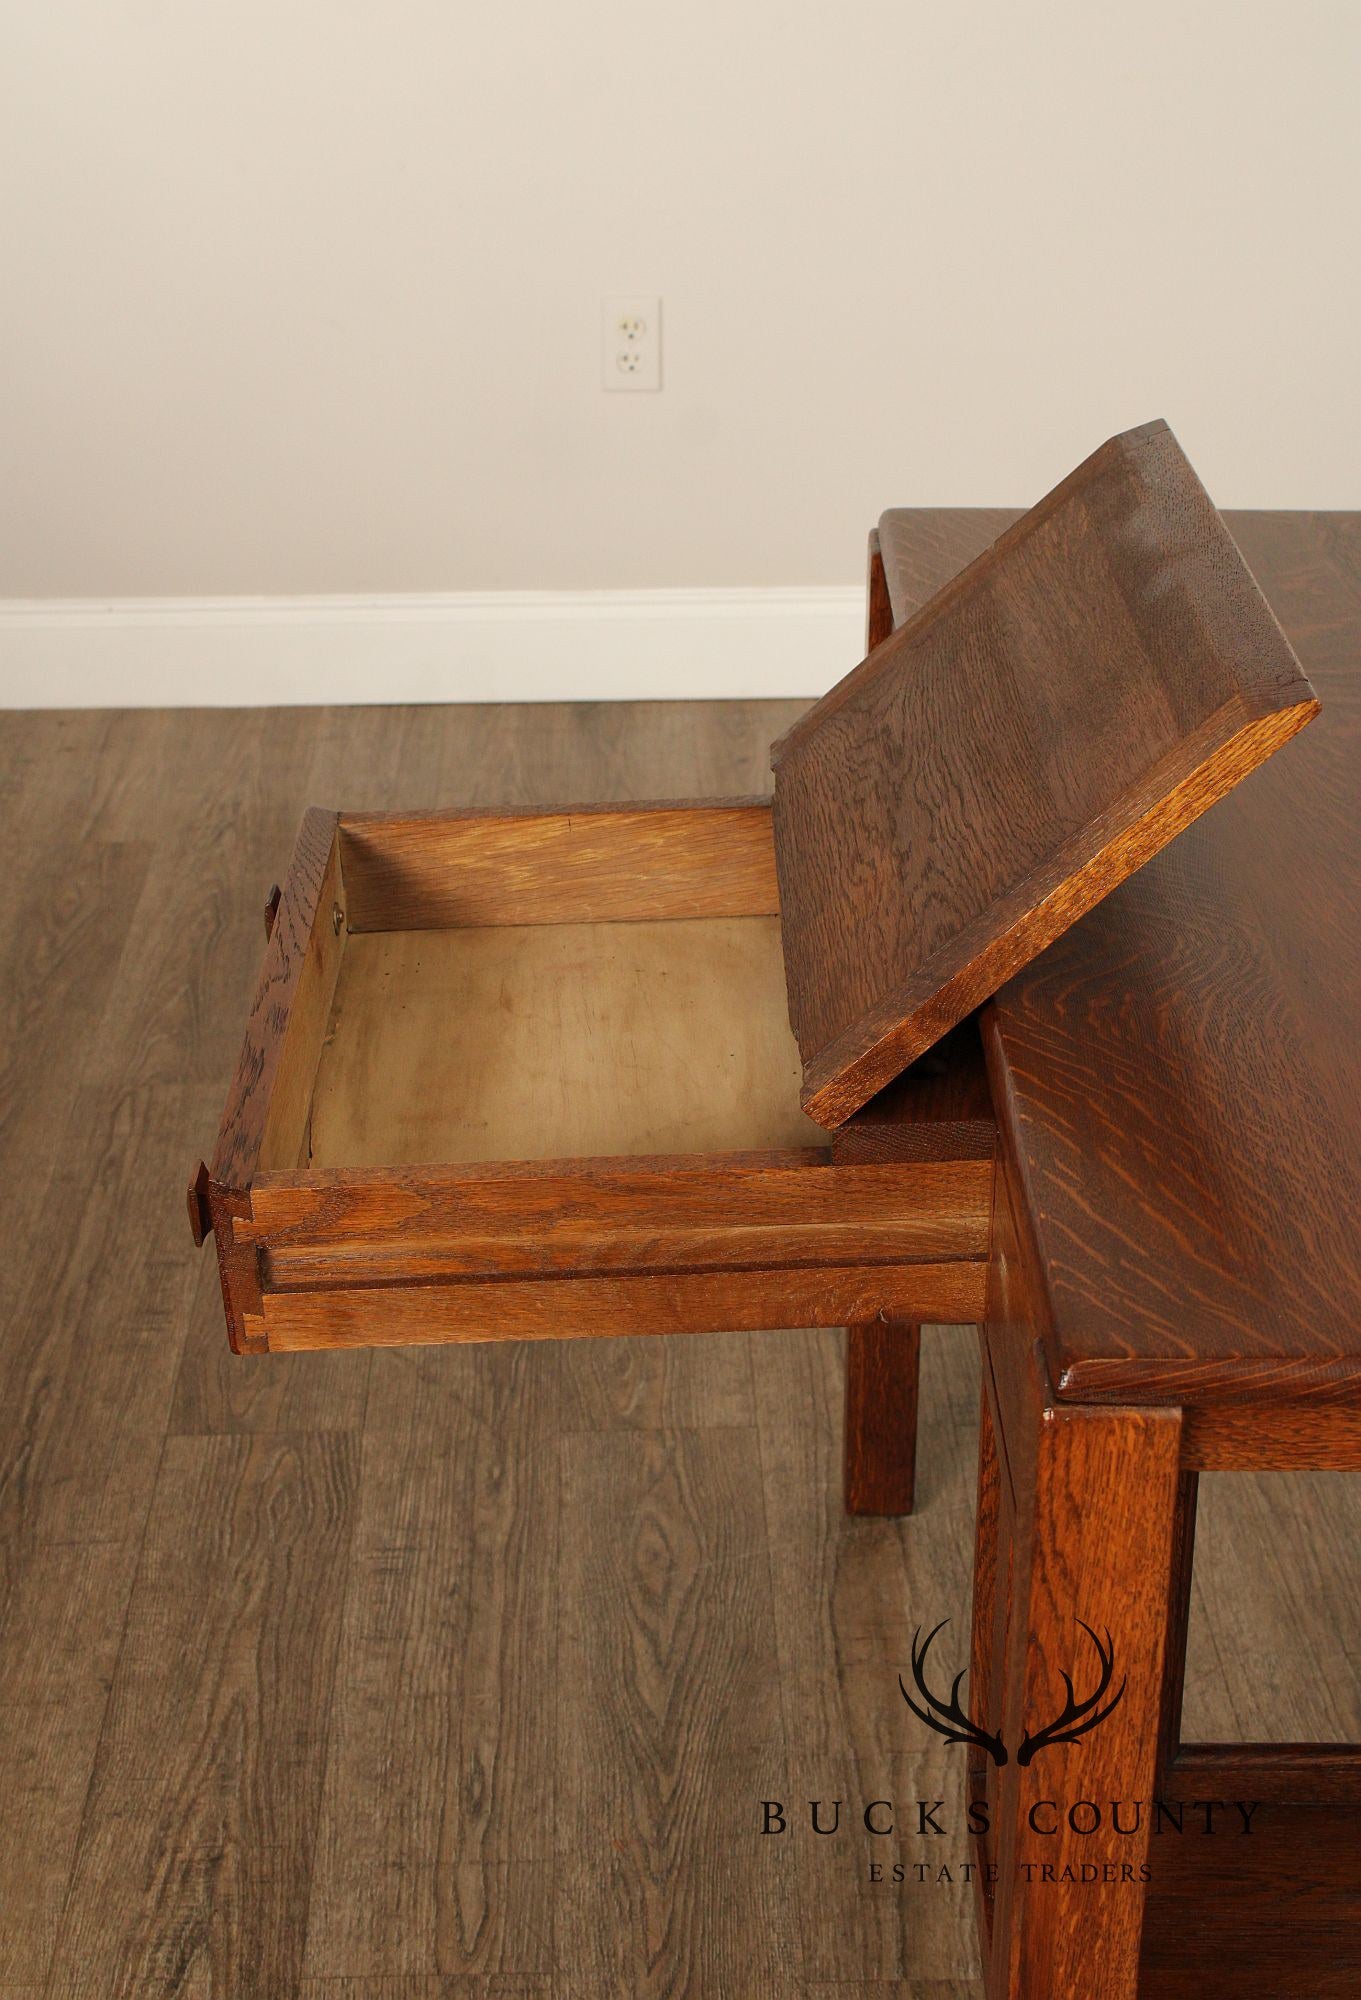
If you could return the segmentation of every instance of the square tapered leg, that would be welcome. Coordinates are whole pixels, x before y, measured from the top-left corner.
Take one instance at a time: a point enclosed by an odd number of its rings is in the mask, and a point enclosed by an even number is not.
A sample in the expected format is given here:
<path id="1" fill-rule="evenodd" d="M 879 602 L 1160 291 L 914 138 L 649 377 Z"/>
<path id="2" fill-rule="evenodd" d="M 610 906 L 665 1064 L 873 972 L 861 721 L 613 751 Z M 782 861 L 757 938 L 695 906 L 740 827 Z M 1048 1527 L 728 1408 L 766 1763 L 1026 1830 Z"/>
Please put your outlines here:
<path id="1" fill-rule="evenodd" d="M 980 1847 L 995 1876 L 983 1923 L 988 2000 L 1045 2000 L 1060 1992 L 1094 2000 L 1136 2000 L 1152 1825 L 1166 1698 L 1165 1656 L 1181 1593 L 1181 1414 L 1175 1409 L 1066 1405 L 1051 1399 L 1035 1359 L 1008 1331 L 983 1338 L 990 1410 L 983 1429 L 973 1689 L 1007 1753 L 1001 1768 L 971 1774 L 987 1788 L 989 1831 Z"/>
<path id="2" fill-rule="evenodd" d="M 920 1346 L 920 1329 L 917 1325 L 880 1320 L 847 1328 L 844 1479 L 845 1509 L 851 1515 L 892 1516 L 912 1513 L 914 1497 Z"/>

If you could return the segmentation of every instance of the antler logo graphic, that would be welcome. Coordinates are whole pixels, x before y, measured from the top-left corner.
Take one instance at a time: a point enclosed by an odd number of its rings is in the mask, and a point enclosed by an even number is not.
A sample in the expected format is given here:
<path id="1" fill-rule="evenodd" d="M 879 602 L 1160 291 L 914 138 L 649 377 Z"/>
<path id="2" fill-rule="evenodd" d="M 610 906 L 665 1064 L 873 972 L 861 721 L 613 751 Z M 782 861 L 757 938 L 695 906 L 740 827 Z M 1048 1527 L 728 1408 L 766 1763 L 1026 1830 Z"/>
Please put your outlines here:
<path id="1" fill-rule="evenodd" d="M 1108 1628 L 1103 1642 L 1094 1629 L 1079 1617 L 1075 1622 L 1088 1634 L 1100 1663 L 1099 1681 L 1092 1694 L 1079 1701 L 1071 1675 L 1060 1670 L 1068 1698 L 1058 1716 L 1037 1731 L 1027 1731 L 1017 1753 L 1017 1764 L 1027 1767 L 1041 1750 L 1074 1742 L 1108 1718 L 1124 1695 L 1127 1680 L 1107 1699 L 1114 1669 L 1114 1647 Z M 983 1749 L 1000 1768 L 1008 1763 L 1008 1751 L 1000 1735 L 990 1734 L 960 1706 L 960 1691 L 968 1669 L 956 1674 L 948 1701 L 941 1701 L 927 1686 L 924 1675 L 928 1650 L 948 1620 L 943 1620 L 922 1639 L 920 1627 L 914 1634 L 912 1653 L 912 1679 L 926 1706 L 920 1707 L 899 1675 L 900 1692 L 915 1716 L 950 1743 L 968 1743 Z"/>
<path id="2" fill-rule="evenodd" d="M 1000 1737 L 988 1733 L 960 1707 L 960 1690 L 968 1669 L 956 1675 L 948 1702 L 942 1702 L 931 1692 L 924 1679 L 926 1655 L 934 1639 L 949 1621 L 941 1621 L 922 1641 L 919 1627 L 914 1634 L 912 1653 L 912 1677 L 927 1706 L 919 1708 L 899 1675 L 899 1686 L 904 1699 L 915 1715 L 951 1743 L 970 1743 L 985 1749 L 999 1767 L 1008 1762 L 1008 1753 Z"/>

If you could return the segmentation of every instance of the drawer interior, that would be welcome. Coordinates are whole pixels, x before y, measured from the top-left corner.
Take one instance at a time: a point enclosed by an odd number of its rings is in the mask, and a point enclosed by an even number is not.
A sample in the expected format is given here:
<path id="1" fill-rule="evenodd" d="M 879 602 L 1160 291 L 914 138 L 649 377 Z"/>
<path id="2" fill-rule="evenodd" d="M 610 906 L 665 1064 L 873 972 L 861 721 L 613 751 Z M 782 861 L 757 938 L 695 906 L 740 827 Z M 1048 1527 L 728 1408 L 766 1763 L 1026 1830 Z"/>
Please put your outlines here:
<path id="1" fill-rule="evenodd" d="M 992 1177 L 992 1135 L 976 1035 L 963 1060 L 901 1081 L 834 1138 L 801 1111 L 802 1068 L 788 1019 L 780 903 L 768 803 L 705 801 L 533 811 L 355 815 L 308 809 L 283 890 L 266 905 L 268 944 L 211 1164 L 199 1164 L 188 1189 L 194 1236 L 215 1235 L 231 1341 L 236 1351 L 749 1326 L 841 1325 L 878 1315 L 972 1320 L 981 1312 Z"/>
<path id="2" fill-rule="evenodd" d="M 800 1110 L 801 1065 L 788 1021 L 779 916 L 766 914 L 360 931 L 346 937 L 313 1089 L 304 1165 L 334 1168 L 826 1147 L 828 1135 Z"/>

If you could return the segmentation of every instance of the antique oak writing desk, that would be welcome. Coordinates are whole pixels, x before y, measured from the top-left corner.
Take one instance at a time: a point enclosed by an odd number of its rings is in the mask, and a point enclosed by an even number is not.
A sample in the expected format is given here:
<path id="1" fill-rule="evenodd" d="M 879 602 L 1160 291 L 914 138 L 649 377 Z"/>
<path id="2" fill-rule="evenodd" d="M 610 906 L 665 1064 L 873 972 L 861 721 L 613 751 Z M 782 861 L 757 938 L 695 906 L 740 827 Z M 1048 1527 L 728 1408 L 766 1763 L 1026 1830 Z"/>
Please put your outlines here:
<path id="1" fill-rule="evenodd" d="M 1182 839 L 1178 835 L 1315 715 L 1314 692 L 1165 425 L 1114 439 L 1018 523 L 991 515 L 886 516 L 871 568 L 871 656 L 774 747 L 775 799 L 517 814 L 307 815 L 282 896 L 270 899 L 266 960 L 215 1151 L 189 1189 L 195 1236 L 215 1234 L 230 1336 L 237 1350 L 848 1323 L 847 1494 L 852 1508 L 888 1512 L 910 1505 L 917 1322 L 982 1323 L 986 1394 L 975 1620 L 974 1710 L 1015 1720 L 1051 1709 L 1076 1615 L 1118 1632 L 1130 1682 L 1118 1719 L 1068 1753 L 1085 1797 L 1148 1796 L 1153 1783 L 1198 1784 L 1207 1753 L 1177 1748 L 1176 1708 L 1198 1466 L 1344 1462 L 1350 1431 L 1346 1311 L 1352 1164 L 1336 1122 L 1357 1100 L 1337 989 L 1356 968 L 1319 816 L 1348 810 L 1332 726 L 1325 756 L 1299 746 Z M 1124 1995 L 1183 1948 L 1174 1900 L 1208 1885 L 1118 1893 L 1102 1904 L 1027 1891 L 1014 1870 L 1031 1772 L 991 1773 L 998 1890 L 982 1907 L 990 1993 Z M 1348 1775 L 1337 1756 L 1248 1752 L 1231 1782 L 1254 1797 L 1336 1795 Z"/>
<path id="2" fill-rule="evenodd" d="M 1339 1745 L 1182 1745 L 1179 1723 L 1198 1473 L 1202 1468 L 1358 1468 L 1361 1455 L 1361 515 L 1230 514 L 1231 530 L 1295 645 L 1324 708 L 1287 757 L 1261 770 L 1013 979 L 979 1018 L 1000 1138 L 998 1196 L 988 1288 L 971 1713 L 1016 1743 L 1022 1716 L 1054 1714 L 1062 1669 L 1084 1668 L 1074 1614 L 1115 1635 L 1129 1686 L 1111 1719 L 1051 1762 L 973 1771 L 992 1794 L 997 1891 L 980 1910 L 989 1995 L 1343 1996 L 1361 1992 L 1361 1748 Z M 1148 1890 L 1030 1885 L 1013 1863 L 1041 1845 L 1053 1863 L 1087 1860 L 1095 1843 L 1066 1834 L 1027 1844 L 1026 1815 L 1056 1788 L 1089 1799 L 1262 1800 L 1253 1840 L 1156 1841 Z M 949 510 L 884 516 L 878 616 L 902 620 L 1015 518 L 1011 513 Z M 878 1435 L 869 1480 L 894 1485 L 892 1440 Z"/>

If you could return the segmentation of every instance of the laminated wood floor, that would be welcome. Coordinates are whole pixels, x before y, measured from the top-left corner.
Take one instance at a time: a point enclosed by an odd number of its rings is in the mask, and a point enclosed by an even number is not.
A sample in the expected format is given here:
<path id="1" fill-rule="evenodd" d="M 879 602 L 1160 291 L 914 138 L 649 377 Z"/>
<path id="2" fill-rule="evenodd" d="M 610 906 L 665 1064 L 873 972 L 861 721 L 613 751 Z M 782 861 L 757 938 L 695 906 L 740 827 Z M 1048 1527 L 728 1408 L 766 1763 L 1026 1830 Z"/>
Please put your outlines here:
<path id="1" fill-rule="evenodd" d="M 903 1524 L 843 1521 L 839 1503 L 840 1337 L 822 1333 L 230 1359 L 210 1259 L 190 1253 L 181 1194 L 186 1169 L 215 1127 L 261 947 L 260 903 L 308 801 L 379 807 L 758 791 L 792 704 L 7 715 L 0 744 L 1 1193 L 6 1254 L 0 1261 L 0 2000 L 504 2000 L 521 1995 L 976 2000 L 971 1914 L 962 1888 L 871 1891 L 860 1881 L 864 1839 L 759 1838 L 756 1800 L 957 1797 L 960 1759 L 920 1747 L 895 1689 L 913 1621 L 967 1618 L 976 1366 L 970 1337 L 943 1332 L 928 1339 L 919 1516 Z M 1200 1735 L 1360 1736 L 1356 1481 L 1207 1479 L 1187 1725 Z"/>

